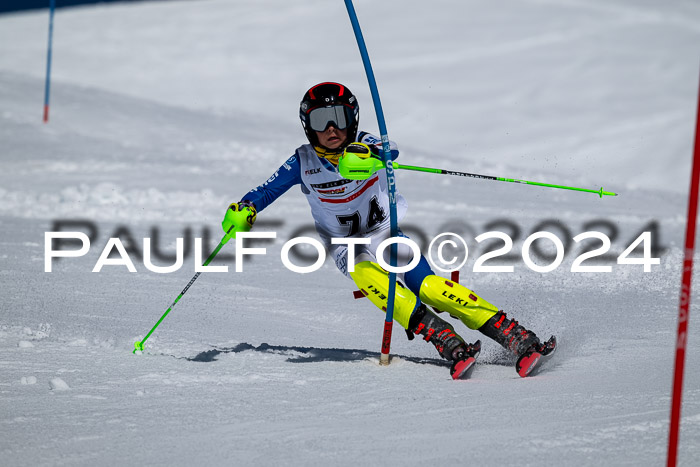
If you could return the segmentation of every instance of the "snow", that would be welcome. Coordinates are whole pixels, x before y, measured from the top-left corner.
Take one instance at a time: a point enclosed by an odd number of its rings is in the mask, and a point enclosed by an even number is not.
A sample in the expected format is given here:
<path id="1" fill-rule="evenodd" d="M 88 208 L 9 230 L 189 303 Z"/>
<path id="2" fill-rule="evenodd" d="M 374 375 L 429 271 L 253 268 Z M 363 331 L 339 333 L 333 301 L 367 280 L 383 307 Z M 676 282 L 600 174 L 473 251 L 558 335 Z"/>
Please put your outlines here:
<path id="1" fill-rule="evenodd" d="M 57 377 L 58 378 L 52 378 L 49 382 L 49 386 L 52 391 L 65 391 L 70 390 L 70 386 L 62 379 Z"/>
<path id="2" fill-rule="evenodd" d="M 30 376 L 26 377 L 24 376 L 20 379 L 20 383 L 24 385 L 29 385 L 36 384 L 37 382 L 37 378 L 34 376 Z"/>
<path id="3" fill-rule="evenodd" d="M 285 241 L 313 224 L 305 201 L 295 188 L 258 216 L 258 231 L 277 231 L 277 240 L 260 243 L 268 252 L 245 263 L 244 273 L 234 273 L 231 242 L 214 263 L 229 266 L 229 273 L 203 273 L 136 356 L 133 349 L 192 278 L 195 266 L 191 250 L 178 273 L 150 273 L 141 262 L 142 238 L 158 239 L 161 252 L 174 256 L 175 238 L 208 237 L 209 250 L 218 242 L 223 209 L 265 179 L 304 141 L 295 110 L 306 87 L 323 80 L 342 80 L 359 96 L 363 129 L 377 132 L 368 86 L 342 2 L 207 1 L 101 5 L 59 10 L 56 15 L 51 122 L 41 124 L 47 14 L 39 11 L 0 16 L 0 286 L 0 457 L 5 465 L 105 465 L 132 460 L 151 465 L 213 464 L 272 465 L 403 465 L 465 463 L 480 465 L 659 465 L 665 460 L 687 194 L 697 98 L 700 7 L 696 2 L 511 1 L 355 2 L 379 84 L 390 137 L 400 144 L 403 163 L 620 192 L 615 198 L 496 182 L 398 171 L 398 187 L 411 206 L 403 228 L 416 240 L 451 230 L 464 236 L 471 250 L 461 281 L 545 338 L 556 333 L 561 346 L 546 372 L 521 380 L 503 351 L 487 340 L 471 381 L 454 382 L 432 347 L 394 327 L 392 365 L 377 365 L 383 317 L 369 302 L 352 300 L 353 286 L 328 262 L 317 272 L 301 275 L 283 269 L 279 254 Z M 700 464 L 700 398 L 698 298 L 691 307 L 679 465 Z M 553 231 L 569 245 L 563 263 L 552 273 L 535 273 L 519 257 L 525 238 L 549 219 L 560 222 Z M 84 221 L 79 230 L 94 234 L 86 257 L 53 259 L 53 273 L 44 273 L 44 233 L 64 220 Z M 474 262 L 486 249 L 473 238 L 492 229 L 513 236 L 514 273 L 473 273 Z M 571 273 L 573 261 L 584 250 L 571 238 L 587 230 L 600 230 L 611 236 L 610 273 Z M 655 221 L 662 262 L 646 274 L 639 265 L 616 265 L 615 258 Z M 138 272 L 115 265 L 91 272 L 110 236 L 123 239 Z M 458 332 L 469 341 L 483 337 L 457 323 Z"/>

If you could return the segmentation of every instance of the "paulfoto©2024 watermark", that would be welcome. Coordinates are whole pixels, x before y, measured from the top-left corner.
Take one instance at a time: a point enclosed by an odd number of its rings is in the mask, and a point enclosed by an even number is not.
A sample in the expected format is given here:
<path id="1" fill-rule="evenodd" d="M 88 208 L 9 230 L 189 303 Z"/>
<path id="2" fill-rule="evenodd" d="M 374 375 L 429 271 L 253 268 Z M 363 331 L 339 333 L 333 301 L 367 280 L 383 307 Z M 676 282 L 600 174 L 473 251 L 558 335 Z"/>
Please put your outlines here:
<path id="1" fill-rule="evenodd" d="M 522 243 L 520 256 L 526 267 L 536 272 L 545 273 L 552 272 L 561 266 L 565 255 L 565 246 L 561 239 L 552 232 L 540 231 L 530 234 Z M 321 268 L 326 259 L 326 249 L 320 241 L 311 237 L 299 236 L 285 241 L 280 252 L 281 264 L 290 271 L 301 274 L 312 273 Z M 469 255 L 469 248 L 464 238 L 456 233 L 444 232 L 433 237 L 428 248 L 427 258 L 435 268 L 443 272 L 459 271 L 466 263 Z M 421 250 L 417 242 L 405 237 L 391 237 L 380 243 L 376 251 L 376 258 L 379 265 L 389 272 L 404 273 L 414 268 L 420 260 Z M 75 258 L 84 256 L 89 252 L 91 243 L 89 237 L 84 232 L 45 232 L 44 259 L 44 272 L 52 272 L 53 258 Z M 585 251 L 576 257 L 569 268 L 572 273 L 612 273 L 613 265 L 591 264 L 611 250 L 611 239 L 600 231 L 586 231 L 572 238 L 577 244 L 591 239 L 601 245 L 597 248 Z M 502 247 L 482 253 L 475 260 L 472 271 L 476 273 L 515 273 L 515 265 L 497 265 L 485 263 L 507 255 L 513 250 L 514 242 L 508 234 L 498 231 L 489 231 L 474 237 L 477 243 L 496 240 L 503 243 Z M 652 265 L 660 265 L 660 259 L 652 256 L 652 232 L 645 231 L 632 241 L 616 259 L 616 265 L 633 265 L 642 266 L 644 272 L 650 272 Z M 91 272 L 101 272 L 104 266 L 115 266 L 126 267 L 129 272 L 138 272 L 120 238 L 112 236 L 107 242 Z M 244 258 L 255 255 L 267 255 L 267 249 L 263 247 L 249 247 L 251 241 L 263 239 L 277 239 L 277 232 L 238 232 L 235 237 L 235 272 L 243 272 Z M 143 238 L 143 263 L 148 271 L 162 274 L 175 272 L 182 268 L 184 263 L 184 238 L 176 238 L 176 255 L 174 264 L 167 266 L 156 266 L 151 260 L 151 238 Z M 413 259 L 407 264 L 393 267 L 384 260 L 384 252 L 393 244 L 403 244 L 411 250 Z M 353 273 L 356 245 L 370 244 L 370 238 L 346 238 L 332 238 L 332 244 L 343 245 L 347 248 L 348 270 Z M 194 238 L 194 272 L 229 272 L 227 265 L 212 266 L 202 266 L 202 238 Z M 302 266 L 294 263 L 290 257 L 290 250 L 299 245 L 315 250 L 316 258 L 313 264 Z M 539 264 L 533 261 L 531 251 L 535 242 L 548 242 L 549 246 L 555 253 L 548 257 L 548 264 Z M 81 244 L 79 249 L 64 249 L 54 248 L 54 240 L 67 239 Z M 641 258 L 636 251 L 640 247 L 642 251 Z"/>

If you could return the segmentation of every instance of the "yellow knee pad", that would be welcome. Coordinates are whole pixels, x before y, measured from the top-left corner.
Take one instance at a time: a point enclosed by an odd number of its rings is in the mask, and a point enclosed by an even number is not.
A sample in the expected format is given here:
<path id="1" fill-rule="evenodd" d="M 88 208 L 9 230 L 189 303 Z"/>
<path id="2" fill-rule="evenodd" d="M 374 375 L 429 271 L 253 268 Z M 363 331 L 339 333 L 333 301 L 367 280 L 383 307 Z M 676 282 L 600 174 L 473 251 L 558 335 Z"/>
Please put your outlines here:
<path id="1" fill-rule="evenodd" d="M 470 329 L 478 329 L 490 319 L 493 315 L 499 311 L 497 307 L 477 296 L 474 292 L 459 284 L 431 274 L 425 278 L 420 289 L 420 299 L 425 303 L 449 314 L 459 319 Z"/>
<path id="2" fill-rule="evenodd" d="M 356 264 L 354 272 L 350 273 L 351 277 L 362 292 L 376 306 L 386 312 L 388 299 L 388 290 L 389 286 L 388 273 L 377 264 L 369 261 L 365 261 Z M 408 329 L 410 318 L 418 302 L 417 296 L 397 282 L 396 286 L 393 316 L 394 320 L 400 324 L 404 329 Z"/>

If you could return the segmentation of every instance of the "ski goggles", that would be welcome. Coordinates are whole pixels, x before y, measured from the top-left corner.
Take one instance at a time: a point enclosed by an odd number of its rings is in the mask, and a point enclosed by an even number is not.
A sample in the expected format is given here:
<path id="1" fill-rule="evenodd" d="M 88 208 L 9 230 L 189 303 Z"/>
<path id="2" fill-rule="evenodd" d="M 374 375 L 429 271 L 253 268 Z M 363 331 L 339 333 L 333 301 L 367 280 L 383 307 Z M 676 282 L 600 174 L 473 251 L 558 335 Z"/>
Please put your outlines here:
<path id="1" fill-rule="evenodd" d="M 342 105 L 333 105 L 335 106 L 321 107 L 311 110 L 309 114 L 309 124 L 312 130 L 319 132 L 323 132 L 331 125 L 340 130 L 346 129 L 349 125 L 349 119 L 346 111 L 346 107 Z"/>

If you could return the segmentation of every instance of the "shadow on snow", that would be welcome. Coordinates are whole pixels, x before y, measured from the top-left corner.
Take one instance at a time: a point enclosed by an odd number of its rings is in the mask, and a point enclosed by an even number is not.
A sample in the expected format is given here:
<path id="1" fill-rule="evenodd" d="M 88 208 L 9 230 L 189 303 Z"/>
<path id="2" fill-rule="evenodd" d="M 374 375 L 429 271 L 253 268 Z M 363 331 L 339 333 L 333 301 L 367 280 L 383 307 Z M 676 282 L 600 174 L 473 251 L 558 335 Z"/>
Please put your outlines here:
<path id="1" fill-rule="evenodd" d="M 209 362 L 216 361 L 218 356 L 222 354 L 247 352 L 248 351 L 287 356 L 287 361 L 297 363 L 332 362 L 349 362 L 370 359 L 379 360 L 381 353 L 358 349 L 322 348 L 272 345 L 265 343 L 256 346 L 246 343 L 241 343 L 233 347 L 214 348 L 200 353 L 193 357 L 186 357 L 186 360 L 196 362 Z M 448 361 L 440 359 L 397 355 L 393 356 L 413 363 L 426 364 L 438 366 L 450 366 Z"/>

